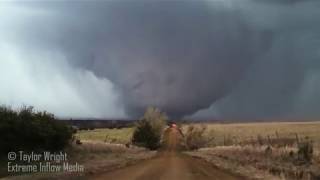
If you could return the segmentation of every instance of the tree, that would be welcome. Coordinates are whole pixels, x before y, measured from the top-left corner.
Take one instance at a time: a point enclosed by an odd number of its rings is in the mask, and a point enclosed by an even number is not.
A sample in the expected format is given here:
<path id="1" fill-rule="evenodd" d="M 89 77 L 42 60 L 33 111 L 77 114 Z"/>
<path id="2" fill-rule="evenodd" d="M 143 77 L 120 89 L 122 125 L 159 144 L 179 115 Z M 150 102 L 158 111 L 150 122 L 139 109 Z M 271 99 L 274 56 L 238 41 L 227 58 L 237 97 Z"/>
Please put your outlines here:
<path id="1" fill-rule="evenodd" d="M 70 140 L 72 136 L 72 129 L 64 123 L 60 121 L 55 119 L 54 115 L 46 112 L 37 112 L 33 111 L 33 107 L 24 107 L 19 111 L 15 111 L 10 108 L 4 107 L 0 107 L 0 156 L 10 151 L 17 151 L 21 150 L 28 151 L 39 151 L 44 150 L 57 151 L 63 149 L 67 145 Z"/>
<path id="2" fill-rule="evenodd" d="M 152 107 L 148 107 L 144 115 L 136 124 L 135 131 L 134 130 L 132 141 L 134 145 L 145 147 L 149 149 L 154 150 L 160 147 L 160 144 L 161 136 L 166 125 L 168 118 L 165 113 L 161 112 L 159 109 Z"/>

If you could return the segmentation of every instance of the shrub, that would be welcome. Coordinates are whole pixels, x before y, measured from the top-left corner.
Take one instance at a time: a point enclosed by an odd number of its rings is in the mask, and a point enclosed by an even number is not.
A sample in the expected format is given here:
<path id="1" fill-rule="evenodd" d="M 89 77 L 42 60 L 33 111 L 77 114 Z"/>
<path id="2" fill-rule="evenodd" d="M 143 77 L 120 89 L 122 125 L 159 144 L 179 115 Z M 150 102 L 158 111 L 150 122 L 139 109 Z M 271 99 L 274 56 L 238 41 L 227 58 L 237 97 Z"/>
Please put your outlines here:
<path id="1" fill-rule="evenodd" d="M 312 159 L 313 153 L 313 145 L 312 140 L 311 142 L 307 136 L 304 142 L 302 142 L 298 143 L 298 159 L 303 162 L 310 163 Z"/>
<path id="2" fill-rule="evenodd" d="M 133 134 L 132 143 L 138 146 L 140 146 L 145 147 L 149 149 L 154 150 L 160 147 L 160 142 L 164 127 L 165 127 L 167 119 L 168 119 L 166 115 L 159 110 L 155 108 L 148 108 L 144 115 L 144 117 L 137 122 L 135 126 L 135 130 Z"/>
<path id="3" fill-rule="evenodd" d="M 10 108 L 4 107 L 0 107 L 0 154 L 4 154 L 10 151 L 15 151 L 24 150 L 22 151 L 47 150 L 54 151 L 61 150 L 69 141 L 72 137 L 72 128 L 67 126 L 62 122 L 55 119 L 54 115 L 46 112 L 34 112 L 32 107 L 24 107 L 19 111 L 14 111 Z"/>
<path id="4" fill-rule="evenodd" d="M 166 126 L 168 119 L 167 115 L 159 110 L 159 109 L 152 107 L 148 107 L 142 119 L 143 120 L 148 121 L 155 132 L 157 136 L 158 134 L 160 137 L 163 131 L 165 126 Z"/>
<path id="5" fill-rule="evenodd" d="M 154 132 L 152 127 L 150 123 L 149 122 L 144 120 L 140 120 L 137 124 L 136 130 L 134 131 L 133 138 L 133 144 L 140 146 L 145 147 L 152 150 L 159 148 L 160 144 L 160 136 L 159 136 Z"/>
<path id="6" fill-rule="evenodd" d="M 186 144 L 187 148 L 191 150 L 199 149 L 199 148 L 203 147 L 208 143 L 208 139 L 204 136 L 205 130 L 206 132 L 207 127 L 203 125 L 201 127 L 192 125 L 190 125 L 187 130 L 186 135 L 185 133 Z"/>

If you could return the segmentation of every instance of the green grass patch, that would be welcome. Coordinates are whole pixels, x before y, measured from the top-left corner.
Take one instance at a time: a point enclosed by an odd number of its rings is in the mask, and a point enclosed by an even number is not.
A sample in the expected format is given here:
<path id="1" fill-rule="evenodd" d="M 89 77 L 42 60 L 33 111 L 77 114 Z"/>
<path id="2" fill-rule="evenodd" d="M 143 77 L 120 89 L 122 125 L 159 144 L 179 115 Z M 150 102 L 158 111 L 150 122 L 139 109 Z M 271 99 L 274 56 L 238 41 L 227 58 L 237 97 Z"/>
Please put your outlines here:
<path id="1" fill-rule="evenodd" d="M 86 130 L 81 130 L 77 132 L 76 137 L 81 140 L 95 141 L 99 141 L 113 143 L 119 143 L 124 144 L 130 142 L 131 140 L 134 129 L 132 128 L 112 129 L 106 129 L 108 128 L 104 129 Z"/>

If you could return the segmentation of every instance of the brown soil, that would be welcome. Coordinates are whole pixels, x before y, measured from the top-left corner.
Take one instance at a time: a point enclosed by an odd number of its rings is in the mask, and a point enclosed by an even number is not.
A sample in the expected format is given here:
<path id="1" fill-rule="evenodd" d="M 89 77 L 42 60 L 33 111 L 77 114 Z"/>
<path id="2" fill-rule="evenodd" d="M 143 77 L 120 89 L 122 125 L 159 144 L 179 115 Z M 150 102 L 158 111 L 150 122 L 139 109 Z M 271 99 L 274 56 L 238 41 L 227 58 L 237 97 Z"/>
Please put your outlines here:
<path id="1" fill-rule="evenodd" d="M 103 180 L 107 179 L 126 180 L 216 180 L 230 180 L 243 179 L 243 178 L 230 174 L 224 171 L 220 170 L 216 168 L 211 164 L 207 162 L 200 159 L 196 159 L 184 154 L 182 154 L 176 151 L 177 147 L 179 143 L 180 135 L 179 131 L 175 128 L 171 128 L 166 131 L 164 138 L 165 137 L 166 149 L 158 154 L 158 156 L 152 159 L 143 161 L 140 163 L 110 172 L 104 174 L 96 175 L 89 179 Z"/>

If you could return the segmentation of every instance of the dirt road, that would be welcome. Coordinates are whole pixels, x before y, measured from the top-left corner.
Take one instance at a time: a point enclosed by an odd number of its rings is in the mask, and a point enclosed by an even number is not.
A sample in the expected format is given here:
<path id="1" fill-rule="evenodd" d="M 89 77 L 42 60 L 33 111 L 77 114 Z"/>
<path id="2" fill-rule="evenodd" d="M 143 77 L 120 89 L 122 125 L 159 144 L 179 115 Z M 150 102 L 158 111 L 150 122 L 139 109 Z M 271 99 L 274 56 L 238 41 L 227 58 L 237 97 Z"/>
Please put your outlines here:
<path id="1" fill-rule="evenodd" d="M 128 167 L 104 174 L 98 175 L 91 179 L 102 180 L 110 179 L 115 180 L 227 180 L 244 179 L 217 169 L 210 164 L 202 160 L 193 158 L 175 151 L 179 142 L 179 131 L 174 128 L 169 128 L 165 134 L 167 141 L 167 148 L 156 157 Z"/>

